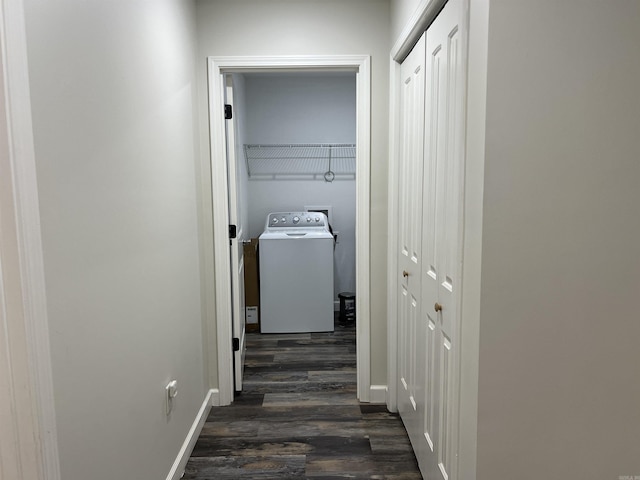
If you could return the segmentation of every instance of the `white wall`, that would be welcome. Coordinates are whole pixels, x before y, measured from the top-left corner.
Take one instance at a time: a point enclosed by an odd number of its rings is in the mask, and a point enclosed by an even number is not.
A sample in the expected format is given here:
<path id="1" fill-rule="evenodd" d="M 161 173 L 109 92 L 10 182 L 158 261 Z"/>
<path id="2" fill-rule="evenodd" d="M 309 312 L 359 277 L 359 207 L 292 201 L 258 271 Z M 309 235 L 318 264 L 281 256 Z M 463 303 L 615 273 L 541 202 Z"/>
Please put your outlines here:
<path id="1" fill-rule="evenodd" d="M 390 16 L 391 20 L 391 34 L 390 38 L 392 46 L 395 43 L 412 16 L 420 5 L 424 3 L 424 0 L 390 0 L 391 8 L 391 12 Z"/>
<path id="2" fill-rule="evenodd" d="M 356 91 L 355 74 L 338 74 L 334 73 L 318 74 L 246 74 L 246 80 L 248 109 L 247 114 L 247 143 L 261 144 L 296 143 L 356 143 Z"/>
<path id="3" fill-rule="evenodd" d="M 192 3 L 177 0 L 114 2 L 67 0 L 53 2 L 26 0 L 26 15 L 35 141 L 53 365 L 54 387 L 62 476 L 65 480 L 130 478 L 150 480 L 165 478 L 205 396 L 201 333 L 200 276 L 195 188 L 194 99 L 195 12 Z M 171 379 L 178 379 L 179 393 L 172 416 L 165 416 L 164 386 Z"/>
<path id="4" fill-rule="evenodd" d="M 356 133 L 356 99 L 355 74 L 246 74 L 246 143 L 255 144 L 310 143 L 355 143 Z M 332 229 L 339 234 L 334 257 L 334 287 L 336 300 L 338 292 L 355 290 L 355 180 L 336 180 L 331 183 L 320 180 L 250 180 L 248 184 L 250 236 L 255 238 L 263 232 L 267 214 L 276 211 L 303 211 L 305 205 L 330 205 L 332 209 Z"/>
<path id="5" fill-rule="evenodd" d="M 371 350 L 371 384 L 386 384 L 386 262 L 387 200 L 388 117 L 389 3 L 385 0 L 312 0 L 301 2 L 287 0 L 230 2 L 222 0 L 198 0 L 197 7 L 199 50 L 198 56 L 202 131 L 208 132 L 206 101 L 206 69 L 205 60 L 206 56 L 265 55 L 330 55 L 367 54 L 372 56 L 372 73 L 371 210 Z M 206 136 L 201 143 L 203 179 L 209 171 L 209 149 Z"/>
<path id="6" fill-rule="evenodd" d="M 640 395 L 638 296 L 640 289 L 640 129 L 640 54 L 640 2 L 633 1 L 568 0 L 564 1 L 495 0 L 490 3 L 489 31 L 480 336 L 478 433 L 478 480 L 515 478 L 576 479 L 592 480 L 640 475 L 640 423 L 637 418 Z"/>

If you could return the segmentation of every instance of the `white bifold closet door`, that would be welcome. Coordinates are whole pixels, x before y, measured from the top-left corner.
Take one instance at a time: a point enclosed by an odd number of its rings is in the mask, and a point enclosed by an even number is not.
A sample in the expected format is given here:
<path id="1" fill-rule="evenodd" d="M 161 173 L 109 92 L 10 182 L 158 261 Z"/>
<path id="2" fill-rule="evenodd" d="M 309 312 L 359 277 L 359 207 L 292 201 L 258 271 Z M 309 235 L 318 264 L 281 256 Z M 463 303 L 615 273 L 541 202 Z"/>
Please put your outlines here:
<path id="1" fill-rule="evenodd" d="M 424 153 L 423 141 L 425 106 L 425 36 L 423 36 L 401 66 L 400 119 L 400 140 L 398 190 L 399 199 L 398 234 L 398 363 L 398 408 L 418 457 L 426 455 L 426 444 L 421 434 L 425 405 L 425 378 L 422 366 L 425 362 L 425 344 L 426 336 L 425 325 L 421 318 L 421 301 L 422 241 L 423 175 Z"/>
<path id="2" fill-rule="evenodd" d="M 462 177 L 464 157 L 464 102 L 466 89 L 463 35 L 464 0 L 450 0 L 434 21 L 401 67 L 403 81 L 401 97 L 401 148 L 399 190 L 399 264 L 401 271 L 399 275 L 398 390 L 398 404 L 424 478 L 449 480 L 456 478 L 459 363 L 458 339 L 461 262 Z M 422 72 L 423 93 L 410 92 L 408 85 L 417 78 L 409 73 Z M 421 108 L 423 112 L 412 112 L 409 117 L 406 111 Z"/>

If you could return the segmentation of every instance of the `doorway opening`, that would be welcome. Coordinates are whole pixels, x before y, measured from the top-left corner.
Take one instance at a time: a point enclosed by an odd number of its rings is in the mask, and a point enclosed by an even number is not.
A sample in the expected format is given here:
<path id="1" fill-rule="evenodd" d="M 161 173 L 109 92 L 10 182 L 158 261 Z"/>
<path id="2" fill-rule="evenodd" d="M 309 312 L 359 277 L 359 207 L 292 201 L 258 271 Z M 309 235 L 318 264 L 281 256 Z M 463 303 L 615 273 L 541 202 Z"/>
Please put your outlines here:
<path id="1" fill-rule="evenodd" d="M 210 362 L 210 368 L 218 368 L 219 405 L 227 405 L 234 399 L 234 336 L 232 327 L 234 290 L 229 279 L 237 266 L 229 252 L 229 227 L 233 209 L 245 208 L 247 238 L 256 238 L 264 227 L 264 219 L 276 205 L 269 206 L 265 200 L 276 182 L 286 181 L 276 175 L 287 176 L 291 171 L 267 172 L 253 169 L 270 177 L 271 183 L 263 177 L 261 182 L 256 177 L 247 190 L 253 188 L 254 202 L 260 207 L 248 214 L 247 208 L 251 208 L 251 201 L 246 208 L 230 204 L 228 156 L 231 149 L 225 131 L 224 106 L 228 97 L 228 78 L 236 78 L 239 82 L 262 82 L 263 89 L 271 80 L 281 81 L 284 75 L 289 80 L 305 76 L 307 80 L 324 76 L 326 79 L 342 79 L 355 83 L 355 121 L 351 133 L 355 157 L 353 163 L 354 170 L 350 174 L 345 165 L 338 166 L 334 163 L 320 179 L 312 168 L 296 173 L 300 178 L 288 178 L 290 188 L 300 188 L 300 182 L 310 185 L 334 184 L 344 189 L 351 174 L 351 183 L 356 185 L 352 196 L 355 218 L 351 220 L 353 248 L 355 250 L 355 273 L 350 280 L 345 270 L 337 272 L 336 298 L 343 284 L 355 284 L 357 317 L 357 396 L 360 401 L 368 402 L 370 389 L 370 318 L 369 318 L 369 164 L 370 165 L 370 73 L 368 56 L 301 57 L 263 58 L 209 58 L 210 138 L 211 138 L 211 170 L 212 170 L 213 213 L 214 213 L 214 262 L 215 262 L 216 325 L 210 325 L 217 333 L 217 362 Z M 301 141 L 287 140 L 281 136 L 283 128 L 278 128 L 278 118 L 266 125 L 256 143 L 280 145 L 290 143 L 317 144 L 319 137 L 304 136 L 304 132 L 298 137 Z M 327 200 L 318 197 L 295 198 L 295 196 L 284 195 L 299 211 L 312 210 L 315 204 L 327 205 Z M 235 162 L 247 162 L 242 167 L 252 168 L 244 152 L 235 148 Z M 350 139 L 345 137 L 325 140 L 347 145 Z M 343 241 L 348 246 L 346 227 Z M 310 136 L 319 132 L 307 132 Z M 256 202 L 258 196 L 264 200 Z"/>

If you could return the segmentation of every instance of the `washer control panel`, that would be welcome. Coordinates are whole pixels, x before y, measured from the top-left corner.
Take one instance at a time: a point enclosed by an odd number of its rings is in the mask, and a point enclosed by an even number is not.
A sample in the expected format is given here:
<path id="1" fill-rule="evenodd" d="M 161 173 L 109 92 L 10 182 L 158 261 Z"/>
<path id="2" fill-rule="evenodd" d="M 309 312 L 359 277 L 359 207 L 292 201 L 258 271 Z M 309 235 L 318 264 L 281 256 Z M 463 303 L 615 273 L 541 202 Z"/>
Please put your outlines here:
<path id="1" fill-rule="evenodd" d="M 325 214 L 318 212 L 279 212 L 275 213 L 270 213 L 267 218 L 266 228 L 321 228 L 325 229 L 328 228 L 328 224 Z"/>

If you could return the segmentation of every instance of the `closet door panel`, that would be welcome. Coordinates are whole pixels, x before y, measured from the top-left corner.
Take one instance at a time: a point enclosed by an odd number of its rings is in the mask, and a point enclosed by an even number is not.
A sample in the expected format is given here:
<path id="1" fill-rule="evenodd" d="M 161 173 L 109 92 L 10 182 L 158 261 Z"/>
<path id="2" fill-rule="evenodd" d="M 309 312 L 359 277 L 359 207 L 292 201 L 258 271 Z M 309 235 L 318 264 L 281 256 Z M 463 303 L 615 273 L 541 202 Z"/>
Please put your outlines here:
<path id="1" fill-rule="evenodd" d="M 424 332 L 425 327 L 421 320 L 422 221 L 422 207 L 423 195 L 422 182 L 424 157 L 422 135 L 424 127 L 425 59 L 425 42 L 423 38 L 416 46 L 401 67 L 401 96 L 399 176 L 398 195 L 399 213 L 398 243 L 399 249 L 397 253 L 399 270 L 397 275 L 398 289 L 398 407 L 417 455 L 421 455 L 424 445 L 420 424 L 424 415 L 424 376 L 423 371 L 426 336 Z"/>
<path id="2" fill-rule="evenodd" d="M 458 298 L 460 262 L 459 234 L 461 198 L 461 177 L 464 154 L 464 78 L 462 33 L 464 13 L 462 0 L 450 0 L 427 31 L 426 44 L 427 93 L 426 100 L 424 189 L 429 192 L 425 197 L 423 214 L 424 222 L 423 240 L 425 263 L 431 267 L 424 270 L 422 278 L 422 300 L 429 334 L 425 388 L 427 401 L 423 435 L 429 439 L 424 475 L 428 478 L 445 479 L 456 478 L 458 379 Z"/>
<path id="3" fill-rule="evenodd" d="M 427 31 L 426 64 L 427 71 L 425 129 L 424 133 L 425 151 L 423 187 L 424 192 L 423 211 L 423 241 L 424 269 L 422 273 L 422 297 L 425 307 L 423 311 L 423 320 L 428 326 L 428 337 L 426 344 L 428 364 L 425 369 L 425 413 L 423 434 L 429 446 L 428 459 L 432 458 L 438 440 L 437 419 L 439 364 L 440 356 L 437 351 L 439 343 L 437 339 L 439 332 L 438 317 L 432 306 L 437 302 L 439 271 L 438 255 L 440 246 L 437 221 L 437 209 L 439 178 L 438 161 L 441 156 L 443 129 L 440 123 L 443 108 L 442 89 L 442 78 L 446 64 L 445 52 L 439 44 L 433 45 Z"/>
<path id="4" fill-rule="evenodd" d="M 438 459 L 439 469 L 446 479 L 454 471 L 455 449 L 456 444 L 459 365 L 459 314 L 458 310 L 460 290 L 460 242 L 462 194 L 461 178 L 464 159 L 464 67 L 462 63 L 463 55 L 460 20 L 462 16 L 460 12 L 453 12 L 445 30 L 448 55 L 448 67 L 446 80 L 447 106 L 445 118 L 446 124 L 446 153 L 443 160 L 442 225 L 441 275 L 439 282 L 438 298 L 443 307 L 441 313 L 441 346 L 442 358 L 440 390 L 440 449 Z"/>

